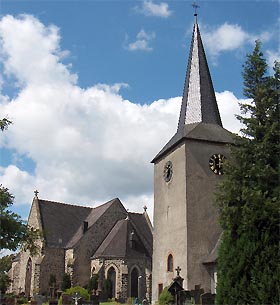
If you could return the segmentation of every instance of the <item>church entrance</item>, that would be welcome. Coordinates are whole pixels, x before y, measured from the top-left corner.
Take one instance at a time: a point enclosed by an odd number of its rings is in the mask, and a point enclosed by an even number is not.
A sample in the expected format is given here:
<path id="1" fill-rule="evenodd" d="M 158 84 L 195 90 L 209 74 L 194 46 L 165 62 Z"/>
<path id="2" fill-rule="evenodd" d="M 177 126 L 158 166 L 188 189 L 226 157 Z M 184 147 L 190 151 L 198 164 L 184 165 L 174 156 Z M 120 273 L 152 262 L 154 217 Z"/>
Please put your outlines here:
<path id="1" fill-rule="evenodd" d="M 138 282 L 139 280 L 139 273 L 137 268 L 136 267 L 132 270 L 131 275 L 131 281 L 130 279 L 131 285 L 131 297 L 134 297 L 135 298 L 139 296 L 138 288 L 139 284 Z"/>
<path id="2" fill-rule="evenodd" d="M 28 298 L 30 295 L 31 289 L 31 285 L 32 269 L 32 263 L 31 258 L 29 258 L 27 264 L 26 269 L 25 286 L 25 294 Z"/>
<path id="3" fill-rule="evenodd" d="M 116 272 L 114 268 L 115 267 L 110 267 L 107 274 L 107 278 L 109 283 L 108 292 L 108 297 L 111 298 L 115 298 L 116 296 Z"/>

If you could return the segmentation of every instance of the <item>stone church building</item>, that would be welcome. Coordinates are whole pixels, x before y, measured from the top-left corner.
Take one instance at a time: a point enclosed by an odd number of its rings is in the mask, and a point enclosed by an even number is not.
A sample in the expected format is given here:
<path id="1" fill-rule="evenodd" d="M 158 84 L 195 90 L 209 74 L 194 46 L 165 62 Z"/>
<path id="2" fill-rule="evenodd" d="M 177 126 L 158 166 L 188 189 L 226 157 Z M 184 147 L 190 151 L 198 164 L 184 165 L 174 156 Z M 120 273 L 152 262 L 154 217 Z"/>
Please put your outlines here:
<path id="1" fill-rule="evenodd" d="M 37 294 L 49 294 L 49 280 L 51 274 L 55 276 L 59 287 L 64 273 L 70 274 L 72 285 L 86 286 L 92 276 L 98 274 L 99 278 L 98 294 L 103 292 L 105 279 L 111 279 L 111 296 L 124 301 L 129 297 L 151 297 L 152 247 L 152 226 L 145 207 L 143 213 L 128 213 L 118 198 L 114 199 L 104 204 L 94 208 L 78 206 L 39 199 L 36 191 L 33 201 L 28 221 L 29 227 L 38 228 L 45 234 L 43 240 L 39 243 L 40 253 L 33 257 L 27 252 L 20 252 L 15 260 L 9 273 L 12 280 L 10 291 L 17 293 L 24 292 L 26 296 Z"/>
<path id="2" fill-rule="evenodd" d="M 109 278 L 113 281 L 113 295 L 117 298 L 148 296 L 149 301 L 156 302 L 162 290 L 171 284 L 176 275 L 175 268 L 181 271 L 184 290 L 200 289 L 204 292 L 215 292 L 216 278 L 217 250 L 222 231 L 218 223 L 218 212 L 214 204 L 214 194 L 217 185 L 223 177 L 223 161 L 229 157 L 229 146 L 233 141 L 231 133 L 223 128 L 196 16 L 195 19 L 177 132 L 152 160 L 154 167 L 154 229 L 152 227 L 147 214 L 127 213 L 120 201 L 115 199 L 96 208 L 80 207 L 42 200 L 35 196 L 29 218 L 29 225 L 45 230 L 45 238 L 41 244 L 41 254 L 31 258 L 28 253 L 20 253 L 18 260 L 13 263 L 12 274 L 12 289 L 17 292 L 21 289 L 27 294 L 47 292 L 49 275 L 53 272 L 59 280 L 64 272 L 71 274 L 73 285 L 86 285 L 93 274 L 99 274 L 102 279 Z"/>

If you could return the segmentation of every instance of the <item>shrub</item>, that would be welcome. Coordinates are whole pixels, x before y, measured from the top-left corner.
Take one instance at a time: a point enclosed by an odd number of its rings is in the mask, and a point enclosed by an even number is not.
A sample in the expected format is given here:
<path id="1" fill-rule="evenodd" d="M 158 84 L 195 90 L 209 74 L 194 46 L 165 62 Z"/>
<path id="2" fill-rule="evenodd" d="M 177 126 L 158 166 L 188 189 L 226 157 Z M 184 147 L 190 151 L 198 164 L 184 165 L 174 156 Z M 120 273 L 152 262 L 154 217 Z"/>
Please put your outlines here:
<path id="1" fill-rule="evenodd" d="M 174 300 L 174 298 L 170 292 L 169 292 L 167 287 L 165 287 L 161 293 L 159 299 L 159 305 L 167 305 L 173 302 Z"/>
<path id="2" fill-rule="evenodd" d="M 89 301 L 90 300 L 90 296 L 88 292 L 85 288 L 79 286 L 75 286 L 68 289 L 64 292 L 64 294 L 72 296 L 76 293 L 78 293 L 80 297 L 84 299 L 85 301 Z M 60 296 L 58 303 L 58 305 L 62 305 L 62 296 Z"/>

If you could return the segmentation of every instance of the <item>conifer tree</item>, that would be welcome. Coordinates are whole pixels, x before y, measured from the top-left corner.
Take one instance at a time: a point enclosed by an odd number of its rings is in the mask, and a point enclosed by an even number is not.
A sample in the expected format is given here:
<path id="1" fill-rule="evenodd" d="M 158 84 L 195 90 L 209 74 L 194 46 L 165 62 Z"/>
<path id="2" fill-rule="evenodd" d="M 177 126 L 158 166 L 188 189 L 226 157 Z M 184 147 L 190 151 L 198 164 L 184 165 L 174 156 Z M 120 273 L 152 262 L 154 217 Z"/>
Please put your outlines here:
<path id="1" fill-rule="evenodd" d="M 261 50 L 261 43 L 257 41 L 253 53 L 248 55 L 244 67 L 243 77 L 244 81 L 244 95 L 253 101 L 249 103 L 241 105 L 242 115 L 237 117 L 243 125 L 242 136 L 237 136 L 235 145 L 231 148 L 231 158 L 226 165 L 225 178 L 219 188 L 216 201 L 220 211 L 220 222 L 224 231 L 219 251 L 218 268 L 218 278 L 216 304 L 238 305 L 251 304 L 279 304 L 280 275 L 279 256 L 279 155 L 280 150 L 279 139 L 280 135 L 279 112 L 280 67 L 278 62 L 274 62 L 274 76 L 266 76 L 267 66 Z"/>

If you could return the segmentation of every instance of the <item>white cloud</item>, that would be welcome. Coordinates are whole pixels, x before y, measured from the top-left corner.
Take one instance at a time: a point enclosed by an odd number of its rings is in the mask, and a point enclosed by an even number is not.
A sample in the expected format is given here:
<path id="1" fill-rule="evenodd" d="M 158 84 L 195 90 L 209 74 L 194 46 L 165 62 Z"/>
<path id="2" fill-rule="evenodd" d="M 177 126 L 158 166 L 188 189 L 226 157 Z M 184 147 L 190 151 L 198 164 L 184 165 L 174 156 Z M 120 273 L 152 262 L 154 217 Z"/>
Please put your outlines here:
<path id="1" fill-rule="evenodd" d="M 226 91 L 220 93 L 216 93 L 216 97 L 220 113 L 222 119 L 223 127 L 228 130 L 234 133 L 238 134 L 241 127 L 241 125 L 239 122 L 236 118 L 235 115 L 239 114 L 240 116 L 240 110 L 239 103 L 244 103 L 248 102 L 248 99 L 237 99 L 232 92 Z"/>
<path id="2" fill-rule="evenodd" d="M 59 45 L 60 39 L 58 27 L 51 25 L 46 27 L 35 18 L 31 16 L 21 15 L 16 23 L 13 16 L 8 15 L 2 18 L 0 28 L 0 34 L 2 38 L 2 51 L 1 49 L 2 60 L 5 61 L 5 72 L 9 75 L 16 75 L 20 85 L 31 84 L 38 85 L 51 82 L 55 84 L 67 82 L 75 83 L 77 76 L 70 73 L 68 69 L 59 61 L 66 53 L 61 51 Z"/>
<path id="3" fill-rule="evenodd" d="M 276 61 L 280 62 L 280 49 L 277 50 L 279 51 L 267 50 L 266 52 L 267 62 L 269 67 L 272 69 L 274 65 L 275 60 Z"/>
<path id="4" fill-rule="evenodd" d="M 203 32 L 203 37 L 204 43 L 208 50 L 211 55 L 217 55 L 224 51 L 231 51 L 240 48 L 250 38 L 249 34 L 244 31 L 239 25 L 234 25 L 226 23 L 211 31 L 207 31 Z"/>
<path id="5" fill-rule="evenodd" d="M 167 3 L 163 2 L 157 4 L 152 1 L 148 0 L 144 0 L 141 7 L 136 7 L 136 10 L 141 13 L 147 16 L 153 16 L 157 17 L 166 18 L 170 17 L 172 13 L 173 12 L 169 10 L 169 6 Z"/>
<path id="6" fill-rule="evenodd" d="M 216 57 L 224 52 L 240 50 L 246 46 L 246 44 L 254 45 L 256 40 L 260 40 L 263 44 L 270 41 L 277 34 L 272 31 L 264 31 L 257 34 L 253 33 L 246 32 L 240 25 L 236 24 L 230 24 L 226 22 L 218 27 L 212 28 L 203 25 L 201 26 L 202 30 L 203 41 L 208 53 L 210 54 L 215 61 Z"/>
<path id="7" fill-rule="evenodd" d="M 128 45 L 126 48 L 130 51 L 152 51 L 153 49 L 150 45 L 151 41 L 153 41 L 154 40 L 156 35 L 155 34 L 154 32 L 149 33 L 142 29 L 137 35 L 136 37 L 136 41 L 128 44 Z"/>
<path id="8" fill-rule="evenodd" d="M 20 155 L 24 155 L 33 160 L 35 164 L 35 172 L 29 173 L 20 168 L 19 163 L 0 169 L 0 180 L 16 197 L 16 204 L 30 204 L 34 189 L 40 190 L 39 197 L 51 200 L 94 205 L 116 197 L 120 198 L 131 211 L 141 211 L 144 204 L 148 205 L 148 211 L 152 215 L 153 195 L 153 165 L 149 163 L 176 131 L 181 98 L 161 99 L 149 105 L 140 105 L 124 99 L 118 91 L 127 84 L 116 84 L 112 86 L 99 84 L 86 89 L 80 88 L 73 80 L 73 76 L 66 66 L 62 64 L 57 52 L 60 48 L 59 43 L 58 28 L 53 32 L 33 17 L 27 16 L 17 18 L 9 16 L 0 19 L 0 52 L 5 55 L 3 62 L 6 71 L 22 83 L 17 95 L 13 99 L 5 97 L 0 104 L 0 114 L 7 114 L 15 122 L 1 137 L 1 145 L 14 150 Z M 234 118 L 234 112 L 238 111 L 236 97 L 229 91 L 217 95 L 225 127 L 237 132 L 238 123 Z M 22 71 L 28 48 L 30 62 L 34 58 L 38 64 L 36 69 L 26 67 L 29 71 Z M 145 39 L 150 35 L 141 30 L 138 35 L 138 39 Z M 23 33 L 27 40 L 23 40 L 19 33 Z M 42 64 L 45 60 L 49 61 L 49 66 Z M 27 39 L 28 35 L 33 35 L 32 39 Z M 17 45 L 19 39 L 23 45 Z M 19 28 L 25 29 L 19 32 Z M 35 48 L 41 48 L 40 52 Z"/>

